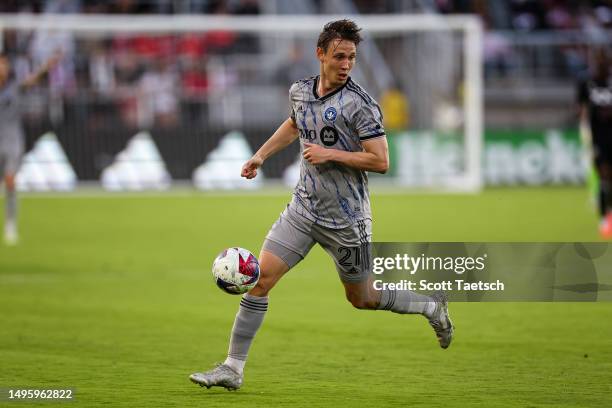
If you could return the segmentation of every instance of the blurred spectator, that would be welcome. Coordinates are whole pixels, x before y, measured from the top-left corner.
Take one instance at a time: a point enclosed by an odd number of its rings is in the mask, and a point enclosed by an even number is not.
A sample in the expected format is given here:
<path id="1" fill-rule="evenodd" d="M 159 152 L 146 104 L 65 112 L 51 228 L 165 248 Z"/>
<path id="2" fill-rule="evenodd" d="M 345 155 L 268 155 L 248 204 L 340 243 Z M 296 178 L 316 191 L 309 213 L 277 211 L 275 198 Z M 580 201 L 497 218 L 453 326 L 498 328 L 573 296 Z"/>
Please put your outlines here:
<path id="1" fill-rule="evenodd" d="M 100 14 L 109 13 L 109 6 L 107 0 L 85 0 L 82 5 L 82 13 L 93 14 L 99 13 Z"/>
<path id="2" fill-rule="evenodd" d="M 205 13 L 210 14 L 229 14 L 229 12 L 228 5 L 226 0 L 209 0 L 205 8 Z"/>
<path id="3" fill-rule="evenodd" d="M 232 14 L 241 15 L 256 15 L 260 14 L 259 0 L 239 0 L 235 6 L 231 10 Z"/>
<path id="4" fill-rule="evenodd" d="M 360 13 L 369 14 L 374 14 L 385 13 L 388 6 L 384 3 L 388 3 L 383 0 L 354 0 L 354 4 Z"/>
<path id="5" fill-rule="evenodd" d="M 229 31 L 211 31 L 206 34 L 206 44 L 208 51 L 212 54 L 224 54 L 228 53 L 232 51 L 232 47 L 236 41 L 238 35 L 233 32 Z"/>
<path id="6" fill-rule="evenodd" d="M 508 40 L 497 32 L 493 31 L 489 31 L 485 33 L 483 43 L 484 72 L 486 77 L 505 77 L 514 67 L 515 56 Z"/>
<path id="7" fill-rule="evenodd" d="M 185 97 L 192 99 L 199 99 L 206 94 L 208 87 L 208 80 L 206 72 L 206 66 L 204 58 L 186 58 L 183 63 L 183 73 L 181 78 L 182 92 Z"/>
<path id="8" fill-rule="evenodd" d="M 59 14 L 76 13 L 80 12 L 81 8 L 81 0 L 47 0 L 44 7 L 43 12 L 46 13 Z"/>
<path id="9" fill-rule="evenodd" d="M 129 40 L 129 46 L 131 50 L 145 61 L 151 61 L 168 58 L 175 54 L 175 43 L 174 36 L 170 35 L 138 35 Z"/>
<path id="10" fill-rule="evenodd" d="M 150 1 L 128 0 L 114 0 L 109 2 L 107 12 L 114 14 L 144 14 L 153 13 L 155 5 L 155 2 Z"/>
<path id="11" fill-rule="evenodd" d="M 596 20 L 600 22 L 603 27 L 608 28 L 612 28 L 612 5 L 609 1 L 607 5 L 603 4 L 597 5 L 594 9 L 594 13 Z"/>
<path id="12" fill-rule="evenodd" d="M 280 83 L 287 87 L 297 80 L 312 76 L 312 72 L 317 68 L 312 65 L 312 59 L 304 57 L 304 49 L 302 45 L 296 42 L 290 49 L 289 52 L 288 60 L 280 65 L 275 74 L 273 79 L 275 83 Z"/>
<path id="13" fill-rule="evenodd" d="M 235 43 L 238 36 L 236 33 L 229 31 L 211 31 L 206 33 L 206 41 L 209 52 L 213 54 L 223 54 L 231 51 L 231 48 Z M 224 0 L 211 0 L 208 5 L 207 9 L 208 13 L 215 15 L 225 15 L 229 14 L 228 2 Z"/>
<path id="14" fill-rule="evenodd" d="M 205 34 L 201 33 L 188 33 L 182 35 L 178 40 L 177 49 L 177 53 L 181 59 L 186 58 L 190 59 L 194 58 L 198 58 L 207 54 L 207 38 Z"/>
<path id="15" fill-rule="evenodd" d="M 120 48 L 113 51 L 115 73 L 114 74 L 116 81 L 116 95 L 118 100 L 121 116 L 123 120 L 128 126 L 136 128 L 139 124 L 138 107 L 138 99 L 133 91 L 137 86 L 144 70 L 136 55 L 126 50 Z"/>
<path id="16" fill-rule="evenodd" d="M 38 0 L 2 0 L 0 3 L 0 12 L 4 13 L 27 12 L 32 12 L 36 13 L 41 11 L 41 7 L 44 1 Z"/>
<path id="17" fill-rule="evenodd" d="M 107 95 L 114 91 L 116 84 L 115 79 L 114 64 L 112 58 L 108 49 L 103 42 L 98 41 L 92 44 L 89 54 L 90 55 L 89 72 L 90 83 L 93 90 L 103 95 Z"/>
<path id="18" fill-rule="evenodd" d="M 400 90 L 398 86 L 387 89 L 381 96 L 380 101 L 381 108 L 383 112 L 383 117 L 385 130 L 392 132 L 405 130 L 408 128 L 410 116 L 409 111 L 409 101 L 405 94 Z"/>
<path id="19" fill-rule="evenodd" d="M 207 106 L 206 102 L 209 89 L 209 84 L 206 66 L 206 59 L 203 57 L 199 58 L 195 56 L 182 58 L 181 94 L 182 98 L 181 108 L 182 118 L 183 122 L 187 124 L 200 124 L 207 119 Z"/>
<path id="20" fill-rule="evenodd" d="M 572 29 L 577 27 L 577 23 L 575 18 L 575 14 L 571 13 L 569 9 L 565 3 L 561 1 L 552 1 L 551 4 L 546 12 L 545 18 L 547 27 L 553 29 Z"/>
<path id="21" fill-rule="evenodd" d="M 35 32 L 30 45 L 30 54 L 35 65 L 39 65 L 50 58 L 55 52 L 60 51 L 63 55 L 62 61 L 49 72 L 49 85 L 52 93 L 59 95 L 75 92 L 76 87 L 75 64 L 76 45 L 73 33 L 68 31 L 52 30 L 53 31 L 41 30 Z M 59 13 L 63 14 L 78 13 L 80 10 L 80 0 L 47 0 L 42 13 L 49 14 L 54 14 Z"/>
<path id="22" fill-rule="evenodd" d="M 520 31 L 532 31 L 541 29 L 545 27 L 545 12 L 542 2 L 535 0 L 511 0 L 511 8 L 513 13 L 512 22 L 512 27 Z"/>
<path id="23" fill-rule="evenodd" d="M 140 125 L 149 129 L 152 125 L 164 127 L 169 127 L 175 125 L 178 121 L 178 97 L 176 93 L 178 82 L 177 74 L 174 66 L 171 64 L 169 59 L 160 59 L 154 65 L 154 70 L 145 72 L 140 81 L 139 86 L 139 93 L 140 99 L 139 103 Z"/>
<path id="24" fill-rule="evenodd" d="M 244 53 L 255 53 L 259 52 L 259 37 L 253 34 L 241 33 L 238 38 L 234 47 L 234 51 Z M 239 0 L 235 6 L 231 10 L 232 14 L 239 15 L 256 15 L 260 14 L 259 4 L 258 0 Z"/>

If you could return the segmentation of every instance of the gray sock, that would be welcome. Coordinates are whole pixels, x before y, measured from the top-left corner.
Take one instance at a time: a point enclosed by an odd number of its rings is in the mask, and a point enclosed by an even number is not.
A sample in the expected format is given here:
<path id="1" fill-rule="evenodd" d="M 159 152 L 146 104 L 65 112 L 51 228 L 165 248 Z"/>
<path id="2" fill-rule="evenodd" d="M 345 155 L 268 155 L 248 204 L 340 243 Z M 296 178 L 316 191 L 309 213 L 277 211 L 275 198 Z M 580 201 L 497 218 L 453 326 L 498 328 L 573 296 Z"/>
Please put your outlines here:
<path id="1" fill-rule="evenodd" d="M 390 290 L 386 289 L 381 291 L 381 297 L 378 309 L 381 310 L 389 310 L 395 313 L 402 314 L 421 314 L 429 317 L 435 309 L 435 303 L 431 297 L 407 290 Z"/>
<path id="2" fill-rule="evenodd" d="M 238 313 L 237 313 L 231 335 L 228 357 L 239 360 L 246 361 L 249 349 L 257 331 L 261 325 L 268 307 L 268 297 L 259 297 L 245 294 L 241 300 Z"/>
<path id="3" fill-rule="evenodd" d="M 15 190 L 10 190 L 6 189 L 5 194 L 6 203 L 5 204 L 5 218 L 6 222 L 11 222 L 15 224 L 17 220 L 17 195 Z"/>

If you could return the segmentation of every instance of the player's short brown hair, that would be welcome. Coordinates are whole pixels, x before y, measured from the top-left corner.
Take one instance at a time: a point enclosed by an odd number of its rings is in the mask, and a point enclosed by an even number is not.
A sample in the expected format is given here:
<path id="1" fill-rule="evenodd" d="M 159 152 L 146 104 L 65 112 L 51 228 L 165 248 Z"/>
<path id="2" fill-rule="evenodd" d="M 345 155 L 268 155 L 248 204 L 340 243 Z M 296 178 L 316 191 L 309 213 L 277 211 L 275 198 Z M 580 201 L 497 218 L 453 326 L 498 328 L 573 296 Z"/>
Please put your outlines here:
<path id="1" fill-rule="evenodd" d="M 321 48 L 326 52 L 329 45 L 333 40 L 338 39 L 346 40 L 353 42 L 357 46 L 362 40 L 360 33 L 361 29 L 353 21 L 346 19 L 328 22 L 320 34 L 316 46 Z"/>

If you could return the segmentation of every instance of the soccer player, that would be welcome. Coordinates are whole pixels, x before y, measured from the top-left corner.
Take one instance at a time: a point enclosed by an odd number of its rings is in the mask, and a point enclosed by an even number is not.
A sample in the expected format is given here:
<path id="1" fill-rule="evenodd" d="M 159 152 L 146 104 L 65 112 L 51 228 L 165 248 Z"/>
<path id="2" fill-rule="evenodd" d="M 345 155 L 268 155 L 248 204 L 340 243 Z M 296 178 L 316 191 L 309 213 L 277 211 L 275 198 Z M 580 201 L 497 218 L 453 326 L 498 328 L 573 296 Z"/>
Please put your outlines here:
<path id="1" fill-rule="evenodd" d="M 599 177 L 599 192 L 598 203 L 601 217 L 600 234 L 605 239 L 612 239 L 612 84 L 611 59 L 604 48 L 595 51 L 590 77 L 579 83 L 578 94 L 578 99 L 581 109 L 581 120 L 588 120 L 591 136 L 594 164 Z"/>
<path id="2" fill-rule="evenodd" d="M 15 176 L 18 170 L 24 149 L 24 133 L 22 127 L 20 111 L 20 99 L 22 91 L 35 85 L 60 59 L 61 54 L 57 53 L 52 57 L 36 71 L 20 82 L 11 76 L 11 67 L 9 58 L 5 55 L 0 55 L 0 183 L 4 180 L 5 188 L 5 209 L 4 242 L 8 245 L 15 245 L 18 241 L 17 218 L 17 200 L 15 186 Z"/>
<path id="3" fill-rule="evenodd" d="M 348 299 L 355 308 L 425 315 L 434 329 L 442 348 L 448 348 L 453 334 L 453 327 L 448 314 L 446 297 L 441 291 L 431 297 L 408 291 L 374 290 L 369 282 L 371 229 L 372 223 L 366 171 L 385 173 L 389 167 L 388 150 L 379 105 L 348 75 L 356 62 L 357 46 L 361 40 L 360 29 L 351 20 L 339 20 L 327 24 L 319 35 L 316 52 L 320 65 L 320 75 L 294 82 L 290 89 L 290 116 L 242 168 L 242 176 L 252 180 L 267 158 L 286 147 L 299 137 L 302 151 L 300 178 L 291 201 L 268 233 L 259 258 L 261 274 L 257 286 L 242 297 L 231 334 L 228 356 L 224 363 L 205 373 L 193 373 L 190 380 L 205 387 L 220 386 L 232 390 L 240 388 L 243 381 L 243 371 L 250 346 L 268 308 L 268 294 L 280 278 L 306 256 L 315 243 L 321 245 L 334 261 Z"/>

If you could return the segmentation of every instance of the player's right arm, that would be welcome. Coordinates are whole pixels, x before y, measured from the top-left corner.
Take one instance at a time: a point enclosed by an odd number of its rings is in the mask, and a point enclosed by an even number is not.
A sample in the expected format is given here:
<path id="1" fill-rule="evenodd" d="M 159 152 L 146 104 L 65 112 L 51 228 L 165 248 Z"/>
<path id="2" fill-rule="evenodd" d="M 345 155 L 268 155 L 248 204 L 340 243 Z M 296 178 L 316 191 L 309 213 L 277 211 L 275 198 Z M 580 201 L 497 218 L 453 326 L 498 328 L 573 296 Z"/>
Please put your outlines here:
<path id="1" fill-rule="evenodd" d="M 62 57 L 61 51 L 56 51 L 45 63 L 34 72 L 24 79 L 19 85 L 23 88 L 28 88 L 32 87 L 38 83 L 54 66 L 58 64 Z"/>
<path id="2" fill-rule="evenodd" d="M 292 118 L 289 118 L 283 122 L 273 135 L 267 140 L 253 156 L 253 157 L 244 164 L 241 172 L 241 176 L 250 179 L 256 177 L 258 168 L 262 166 L 266 159 L 283 149 L 296 140 L 298 136 L 297 126 Z"/>

